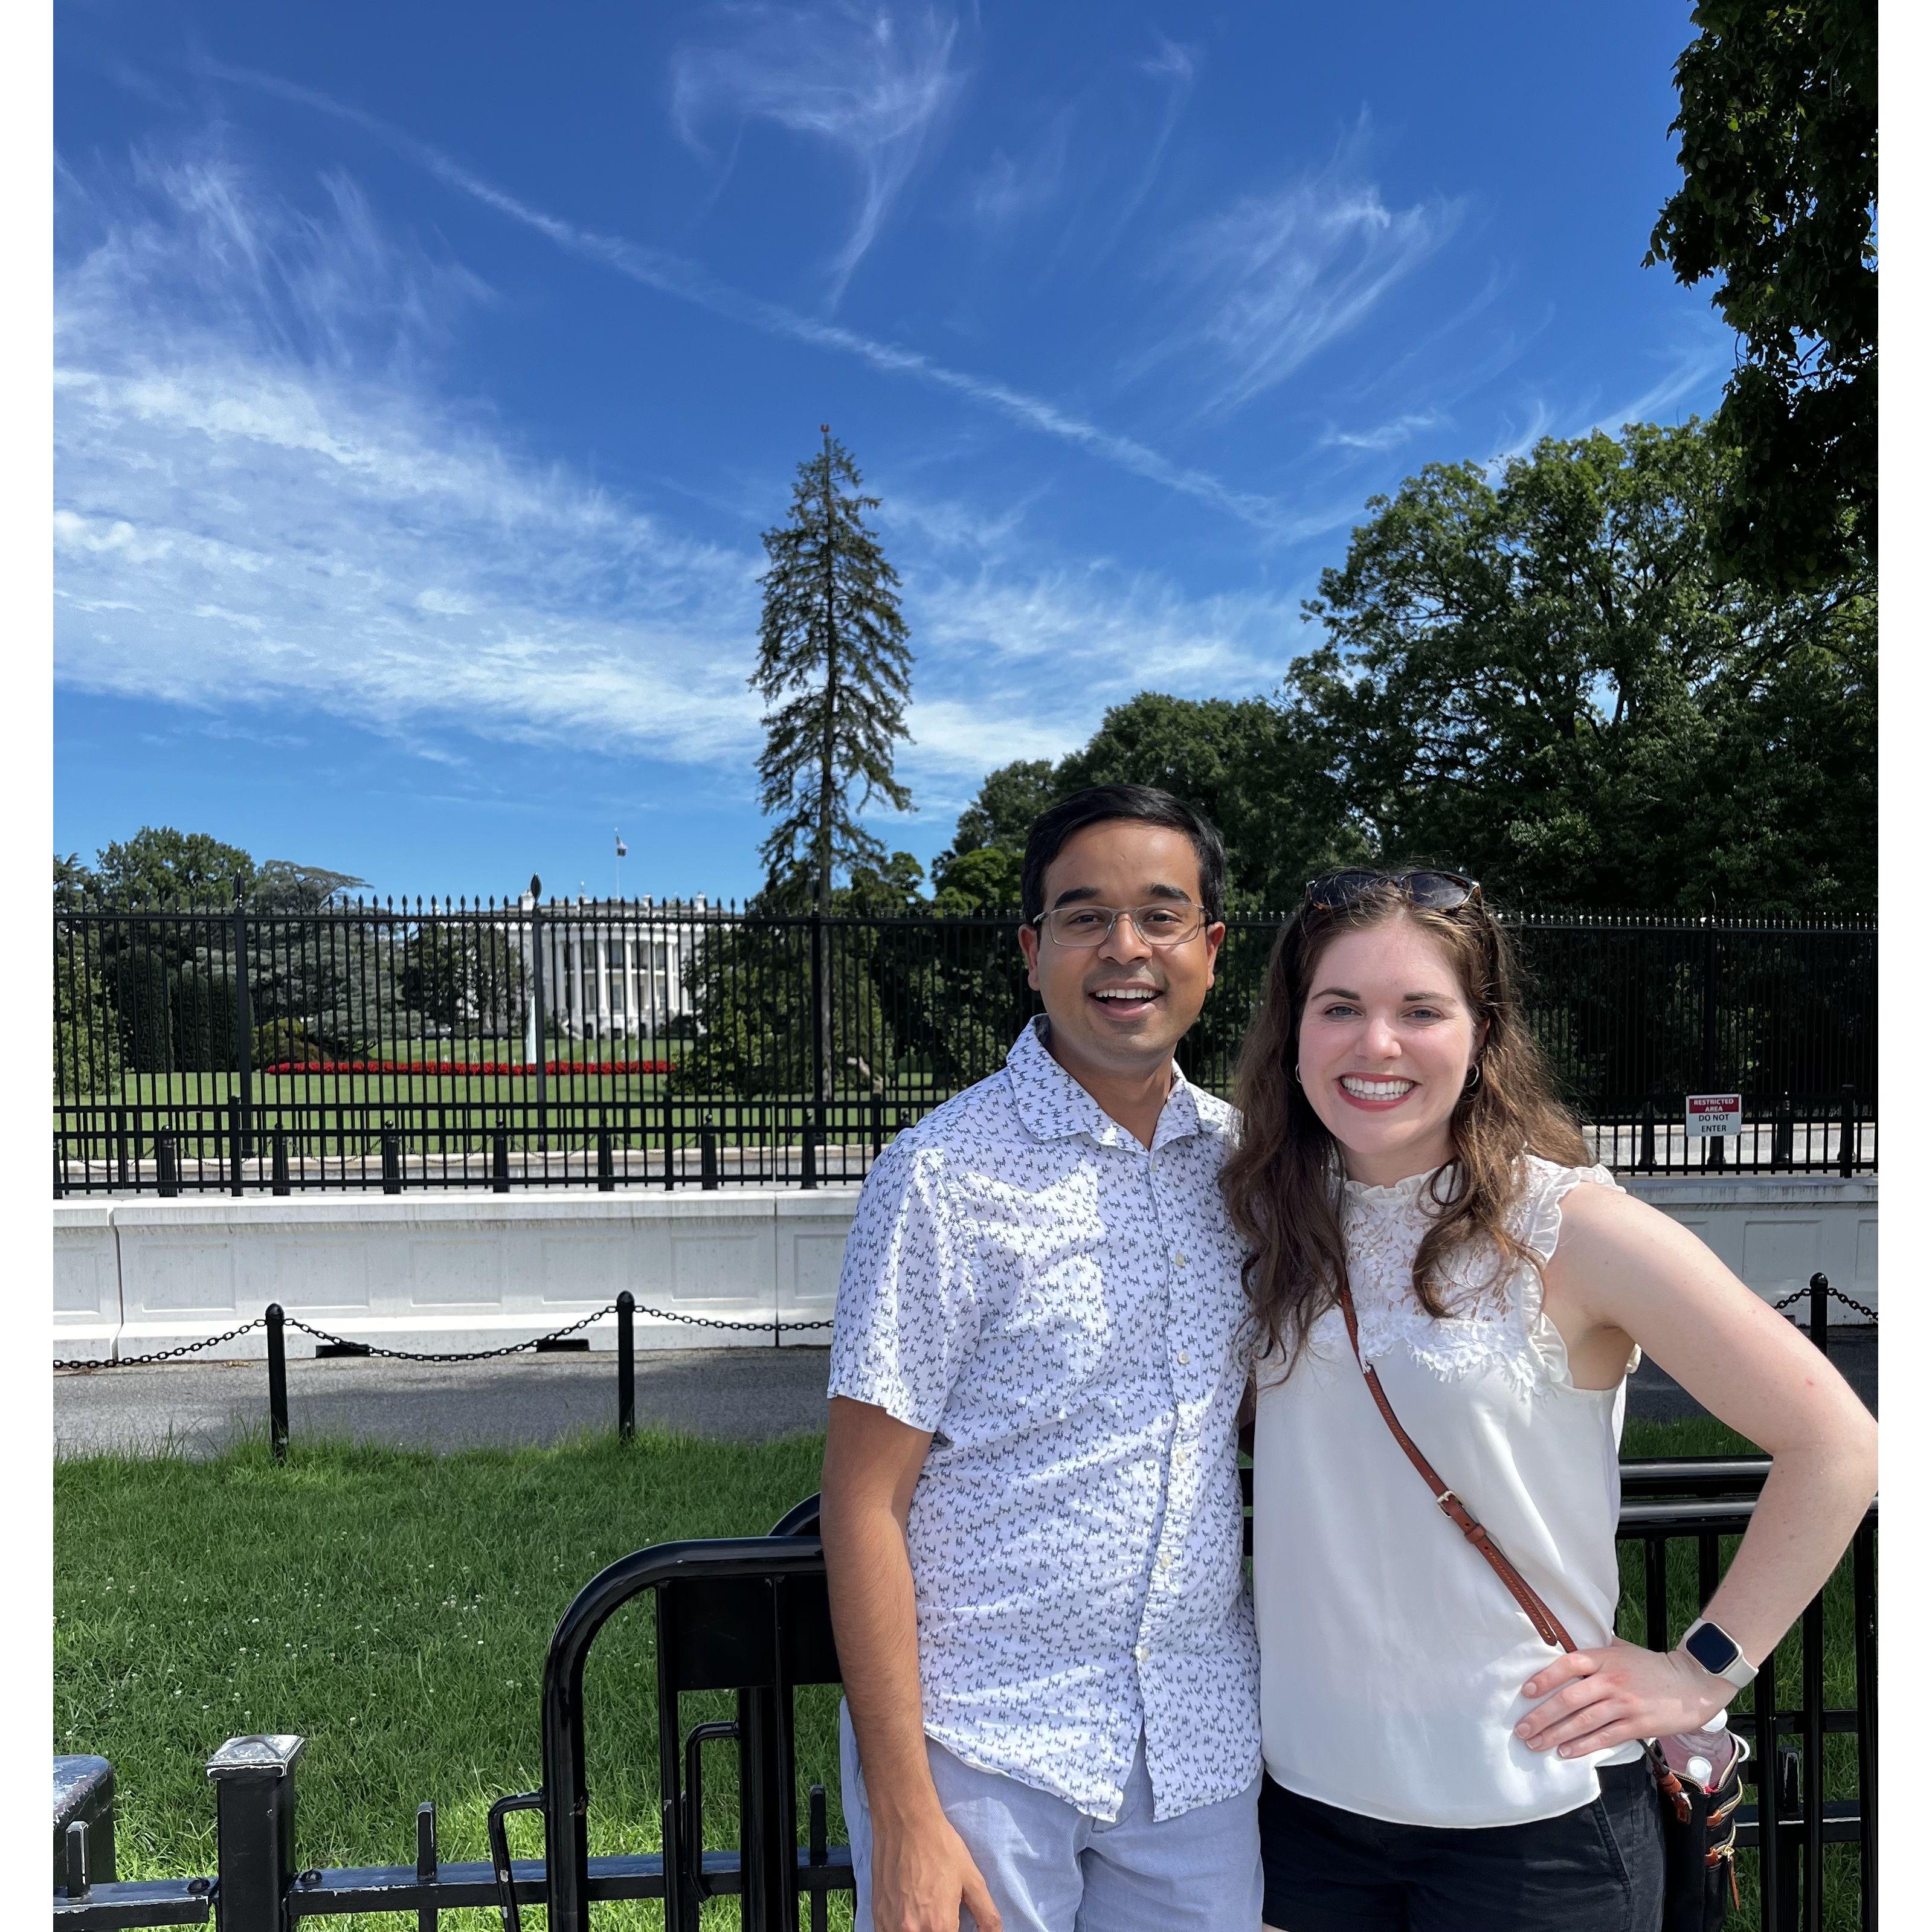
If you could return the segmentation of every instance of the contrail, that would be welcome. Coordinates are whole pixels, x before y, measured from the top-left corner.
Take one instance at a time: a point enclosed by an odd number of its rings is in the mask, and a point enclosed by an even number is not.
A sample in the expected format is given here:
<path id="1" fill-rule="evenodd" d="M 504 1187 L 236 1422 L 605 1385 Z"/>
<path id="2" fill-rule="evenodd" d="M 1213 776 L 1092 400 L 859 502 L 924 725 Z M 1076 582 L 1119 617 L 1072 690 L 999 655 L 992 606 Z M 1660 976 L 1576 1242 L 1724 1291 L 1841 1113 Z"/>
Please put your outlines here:
<path id="1" fill-rule="evenodd" d="M 1326 530 L 1333 518 L 1298 518 L 1274 499 L 1234 489 L 1209 472 L 1174 464 L 1159 452 L 1000 382 L 950 368 L 920 352 L 820 320 L 720 284 L 698 265 L 674 255 L 580 226 L 538 208 L 463 166 L 446 152 L 359 109 L 271 75 L 203 59 L 196 70 L 213 78 L 254 88 L 352 122 L 401 152 L 444 184 L 540 234 L 563 250 L 602 264 L 647 287 L 760 331 L 853 356 L 886 374 L 910 377 L 992 409 L 1024 427 L 1081 447 L 1128 472 L 1211 505 L 1276 538 L 1292 539 Z"/>

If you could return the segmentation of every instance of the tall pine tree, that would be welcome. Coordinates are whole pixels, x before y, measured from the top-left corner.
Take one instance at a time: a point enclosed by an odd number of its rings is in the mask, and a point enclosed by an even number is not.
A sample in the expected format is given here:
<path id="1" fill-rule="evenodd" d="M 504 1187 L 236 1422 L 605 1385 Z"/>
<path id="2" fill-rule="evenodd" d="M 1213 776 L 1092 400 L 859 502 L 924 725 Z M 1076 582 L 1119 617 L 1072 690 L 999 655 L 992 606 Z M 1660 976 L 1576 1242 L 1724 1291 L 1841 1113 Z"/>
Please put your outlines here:
<path id="1" fill-rule="evenodd" d="M 762 535 L 770 566 L 760 580 L 764 596 L 758 666 L 748 682 L 766 702 L 766 743 L 758 762 L 761 808 L 778 819 L 760 850 L 774 887 L 806 874 L 819 914 L 830 911 L 834 868 L 884 864 L 885 848 L 859 824 L 856 814 L 876 797 L 904 810 L 911 796 L 892 775 L 894 745 L 904 740 L 910 656 L 897 594 L 899 579 L 862 518 L 881 500 L 860 493 L 861 477 L 849 453 L 823 424 L 820 452 L 800 464 L 788 520 Z M 820 958 L 814 1023 L 818 1099 L 828 1098 L 826 1044 L 831 1036 L 830 976 Z"/>

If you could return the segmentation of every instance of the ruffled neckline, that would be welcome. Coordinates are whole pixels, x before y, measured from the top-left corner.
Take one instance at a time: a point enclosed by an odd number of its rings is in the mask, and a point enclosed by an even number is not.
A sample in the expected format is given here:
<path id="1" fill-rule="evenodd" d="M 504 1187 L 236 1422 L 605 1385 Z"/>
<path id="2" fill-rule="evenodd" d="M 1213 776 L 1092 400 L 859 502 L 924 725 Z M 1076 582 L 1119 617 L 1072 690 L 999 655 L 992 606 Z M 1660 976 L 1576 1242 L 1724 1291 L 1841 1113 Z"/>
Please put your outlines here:
<path id="1" fill-rule="evenodd" d="M 1427 1185 L 1445 1169 L 1442 1166 L 1384 1184 L 1369 1184 L 1342 1176 L 1342 1185 L 1346 1198 L 1354 1202 L 1413 1202 L 1420 1198 Z"/>

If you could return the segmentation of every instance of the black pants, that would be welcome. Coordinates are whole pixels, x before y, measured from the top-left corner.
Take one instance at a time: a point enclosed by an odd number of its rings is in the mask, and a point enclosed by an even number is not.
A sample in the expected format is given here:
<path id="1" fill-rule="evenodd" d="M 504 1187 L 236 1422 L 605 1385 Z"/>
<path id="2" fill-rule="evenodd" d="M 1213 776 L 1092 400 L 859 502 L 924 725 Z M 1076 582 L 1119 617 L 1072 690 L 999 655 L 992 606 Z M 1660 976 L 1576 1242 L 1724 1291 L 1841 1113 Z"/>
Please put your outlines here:
<path id="1" fill-rule="evenodd" d="M 1661 1814 L 1648 1766 L 1642 1761 L 1600 1770 L 1600 1796 L 1580 1809 L 1550 1819 L 1515 1826 L 1467 1828 L 1416 1826 L 1369 1818 L 1290 1792 L 1264 1776 L 1259 1808 L 1267 1924 L 1280 1932 L 1657 1932 L 1661 1922 L 1664 1884 Z"/>

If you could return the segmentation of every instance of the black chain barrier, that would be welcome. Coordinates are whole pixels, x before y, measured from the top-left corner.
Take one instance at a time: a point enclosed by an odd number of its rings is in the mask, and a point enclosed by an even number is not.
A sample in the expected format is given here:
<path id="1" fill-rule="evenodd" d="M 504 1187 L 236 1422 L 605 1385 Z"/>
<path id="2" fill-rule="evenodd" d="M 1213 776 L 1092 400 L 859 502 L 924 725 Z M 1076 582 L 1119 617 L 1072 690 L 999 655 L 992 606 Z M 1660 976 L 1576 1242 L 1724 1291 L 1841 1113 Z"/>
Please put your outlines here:
<path id="1" fill-rule="evenodd" d="M 504 1358 L 563 1339 L 618 1311 L 615 1300 L 578 1321 L 545 1334 L 492 1349 L 471 1352 L 418 1352 L 356 1341 L 317 1328 L 290 1315 L 284 1317 L 285 1326 L 298 1330 L 322 1343 L 373 1356 L 434 1364 Z M 834 1324 L 830 1318 L 811 1322 L 736 1321 L 705 1317 L 637 1304 L 634 1315 L 693 1326 L 770 1336 L 828 1329 Z M 99 1360 L 56 1359 L 52 1365 L 56 1370 L 96 1371 L 118 1367 L 150 1365 L 181 1358 L 237 1338 L 266 1324 L 266 1314 L 224 1334 L 145 1355 Z"/>
<path id="2" fill-rule="evenodd" d="M 422 1352 L 352 1342 L 289 1316 L 285 1324 L 324 1342 L 350 1348 L 376 1356 L 430 1364 L 498 1358 L 536 1348 L 542 1343 L 563 1339 L 618 1311 L 615 1300 L 580 1320 L 546 1335 L 489 1350 L 463 1352 Z M 706 1328 L 758 1333 L 764 1336 L 826 1328 L 832 1325 L 830 1320 L 808 1322 L 760 1322 L 706 1318 L 638 1305 L 634 1315 Z"/>
<path id="3" fill-rule="evenodd" d="M 91 1371 L 115 1367 L 143 1366 L 176 1359 L 237 1338 L 266 1324 L 266 1313 L 226 1333 L 141 1356 L 98 1360 L 54 1359 L 52 1369 Z"/>
<path id="4" fill-rule="evenodd" d="M 1847 1295 L 1835 1287 L 1828 1286 L 1821 1292 L 1864 1317 L 1874 1325 L 1879 1319 L 1877 1311 Z M 1774 1310 L 1781 1312 L 1812 1293 L 1813 1290 L 1808 1287 L 1795 1291 L 1790 1294 L 1771 1304 Z"/>

